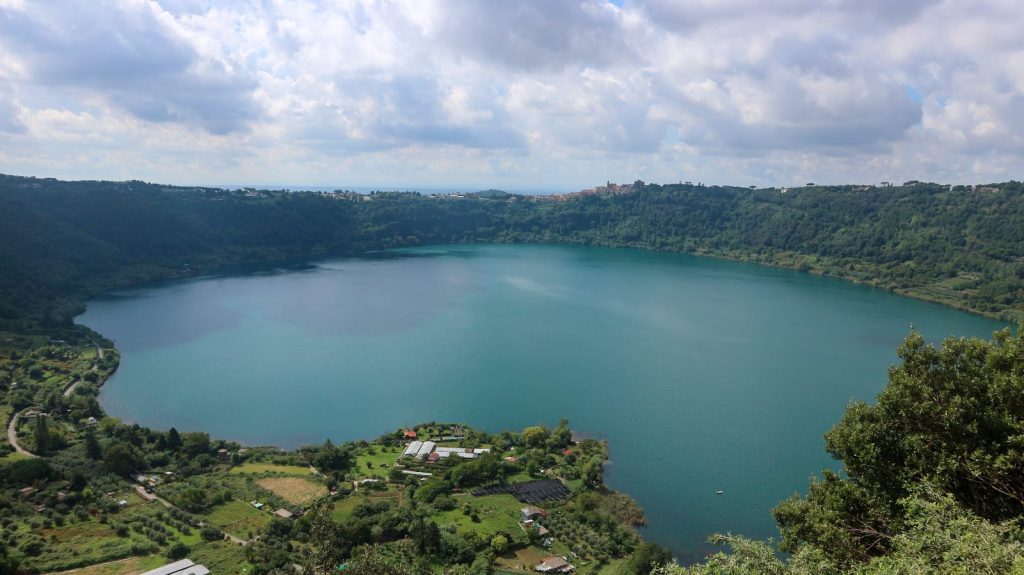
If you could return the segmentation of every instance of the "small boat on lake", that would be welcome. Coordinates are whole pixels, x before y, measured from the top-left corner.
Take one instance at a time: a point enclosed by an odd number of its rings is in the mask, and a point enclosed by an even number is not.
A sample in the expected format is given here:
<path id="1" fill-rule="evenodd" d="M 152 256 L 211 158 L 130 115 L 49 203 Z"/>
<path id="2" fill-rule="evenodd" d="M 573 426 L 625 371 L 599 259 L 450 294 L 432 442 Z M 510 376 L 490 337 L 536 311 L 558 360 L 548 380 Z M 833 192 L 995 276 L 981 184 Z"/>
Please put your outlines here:
<path id="1" fill-rule="evenodd" d="M 718 490 L 714 493 L 717 495 L 722 495 L 724 494 L 724 490 Z"/>

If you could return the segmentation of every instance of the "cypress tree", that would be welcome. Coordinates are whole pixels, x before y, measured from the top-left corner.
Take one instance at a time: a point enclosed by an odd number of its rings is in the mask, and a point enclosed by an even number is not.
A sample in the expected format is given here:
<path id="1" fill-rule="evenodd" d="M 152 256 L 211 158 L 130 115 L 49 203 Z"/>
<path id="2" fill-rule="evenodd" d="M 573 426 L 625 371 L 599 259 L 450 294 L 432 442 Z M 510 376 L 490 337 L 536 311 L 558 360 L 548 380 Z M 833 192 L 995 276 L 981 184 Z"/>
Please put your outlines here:
<path id="1" fill-rule="evenodd" d="M 49 444 L 49 433 L 45 415 L 39 413 L 34 431 L 35 449 L 38 453 L 44 453 L 48 450 Z"/>

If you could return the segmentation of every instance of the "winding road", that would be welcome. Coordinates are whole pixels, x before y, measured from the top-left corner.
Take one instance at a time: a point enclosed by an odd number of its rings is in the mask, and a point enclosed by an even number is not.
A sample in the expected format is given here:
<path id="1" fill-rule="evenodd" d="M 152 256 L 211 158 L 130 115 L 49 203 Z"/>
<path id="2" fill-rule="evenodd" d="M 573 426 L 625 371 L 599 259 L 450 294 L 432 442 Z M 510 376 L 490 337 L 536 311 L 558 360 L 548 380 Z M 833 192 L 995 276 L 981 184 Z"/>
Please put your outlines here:
<path id="1" fill-rule="evenodd" d="M 35 458 L 37 456 L 23 448 L 17 443 L 17 424 L 18 420 L 27 409 L 18 412 L 14 414 L 9 423 L 7 429 L 7 439 L 10 445 L 15 449 L 16 453 L 26 456 Z"/>
<path id="2" fill-rule="evenodd" d="M 65 389 L 63 393 L 63 397 L 70 397 L 79 384 L 82 383 L 82 379 L 78 378 L 69 384 Z M 104 350 L 99 345 L 94 342 L 94 344 L 97 354 L 97 360 L 104 360 Z M 90 371 L 96 372 L 98 369 L 98 363 L 94 363 Z"/>

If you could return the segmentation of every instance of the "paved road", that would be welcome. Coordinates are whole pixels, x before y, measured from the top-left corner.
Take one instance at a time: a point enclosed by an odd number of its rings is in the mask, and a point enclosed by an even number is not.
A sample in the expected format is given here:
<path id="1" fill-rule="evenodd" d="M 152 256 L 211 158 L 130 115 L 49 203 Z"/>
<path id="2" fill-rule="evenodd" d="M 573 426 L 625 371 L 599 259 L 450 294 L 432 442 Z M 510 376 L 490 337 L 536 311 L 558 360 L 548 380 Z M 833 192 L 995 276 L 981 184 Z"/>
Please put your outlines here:
<path id="1" fill-rule="evenodd" d="M 76 379 L 69 385 L 65 389 L 63 393 L 63 397 L 70 397 L 73 393 L 75 389 L 82 381 L 81 379 Z"/>
<path id="2" fill-rule="evenodd" d="M 17 435 L 16 431 L 17 427 L 17 422 L 20 417 L 26 410 L 22 410 L 13 416 L 7 428 L 7 439 L 9 443 L 15 450 L 19 454 L 30 457 L 37 457 L 36 455 L 26 450 L 19 445 L 17 441 Z"/>
<path id="3" fill-rule="evenodd" d="M 74 381 L 64 390 L 63 395 L 65 397 L 70 397 L 73 393 L 75 389 L 82 381 L 80 378 Z M 98 360 L 104 359 L 104 350 L 99 345 L 94 342 Z M 94 363 L 91 369 L 94 372 L 98 370 L 98 363 Z"/>

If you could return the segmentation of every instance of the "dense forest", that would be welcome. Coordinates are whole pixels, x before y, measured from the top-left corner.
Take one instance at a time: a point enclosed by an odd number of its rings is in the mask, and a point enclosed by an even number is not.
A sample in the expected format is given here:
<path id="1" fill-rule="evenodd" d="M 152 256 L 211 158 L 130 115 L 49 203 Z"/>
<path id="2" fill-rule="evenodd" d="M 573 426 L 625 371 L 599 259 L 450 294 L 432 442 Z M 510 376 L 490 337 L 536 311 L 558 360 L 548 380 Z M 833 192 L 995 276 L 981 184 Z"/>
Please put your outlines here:
<path id="1" fill-rule="evenodd" d="M 625 193 L 583 194 L 549 198 L 490 192 L 460 196 L 431 196 L 414 193 L 337 194 L 175 187 L 139 182 L 63 181 L 0 175 L 0 318 L 8 327 L 67 324 L 89 295 L 119 286 L 243 265 L 292 262 L 330 255 L 353 255 L 392 247 L 438 243 L 485 242 L 546 242 L 629 247 L 710 255 L 790 267 L 840 277 L 1014 321 L 1024 318 L 1024 215 L 1024 183 L 1013 182 L 968 188 L 915 182 L 896 187 L 845 186 L 759 189 L 634 183 Z"/>

